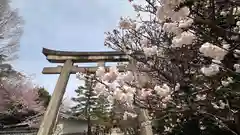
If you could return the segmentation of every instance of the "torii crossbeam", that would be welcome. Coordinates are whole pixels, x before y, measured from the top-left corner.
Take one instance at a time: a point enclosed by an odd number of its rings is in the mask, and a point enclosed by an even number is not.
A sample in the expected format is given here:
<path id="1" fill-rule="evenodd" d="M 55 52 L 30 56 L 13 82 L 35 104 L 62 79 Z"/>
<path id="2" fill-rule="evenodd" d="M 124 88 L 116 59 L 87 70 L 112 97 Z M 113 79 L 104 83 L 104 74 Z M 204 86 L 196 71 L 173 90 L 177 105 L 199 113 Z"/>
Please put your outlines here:
<path id="1" fill-rule="evenodd" d="M 65 51 L 59 51 L 43 48 L 43 53 L 47 58 L 48 61 L 52 63 L 63 63 L 67 60 L 70 60 L 75 63 L 82 63 L 97 62 L 101 61 L 108 62 L 122 62 L 129 61 L 125 53 L 114 51 L 96 52 L 87 52 Z"/>

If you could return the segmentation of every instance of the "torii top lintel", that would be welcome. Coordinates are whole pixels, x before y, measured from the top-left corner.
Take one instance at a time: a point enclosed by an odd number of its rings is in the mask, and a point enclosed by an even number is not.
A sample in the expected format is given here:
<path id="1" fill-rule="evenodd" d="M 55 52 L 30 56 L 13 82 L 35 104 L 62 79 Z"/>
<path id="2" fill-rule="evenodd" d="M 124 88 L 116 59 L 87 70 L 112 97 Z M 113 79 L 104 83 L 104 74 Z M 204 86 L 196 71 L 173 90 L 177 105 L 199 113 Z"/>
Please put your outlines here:
<path id="1" fill-rule="evenodd" d="M 86 52 L 68 51 L 63 51 L 53 50 L 45 48 L 43 48 L 42 53 L 46 56 L 48 61 L 52 63 L 64 63 L 65 61 L 70 59 L 71 60 L 75 63 L 80 63 L 97 62 L 102 62 L 100 61 L 109 62 L 122 62 L 129 61 L 129 60 L 126 54 L 122 52 L 116 51 L 95 52 Z"/>

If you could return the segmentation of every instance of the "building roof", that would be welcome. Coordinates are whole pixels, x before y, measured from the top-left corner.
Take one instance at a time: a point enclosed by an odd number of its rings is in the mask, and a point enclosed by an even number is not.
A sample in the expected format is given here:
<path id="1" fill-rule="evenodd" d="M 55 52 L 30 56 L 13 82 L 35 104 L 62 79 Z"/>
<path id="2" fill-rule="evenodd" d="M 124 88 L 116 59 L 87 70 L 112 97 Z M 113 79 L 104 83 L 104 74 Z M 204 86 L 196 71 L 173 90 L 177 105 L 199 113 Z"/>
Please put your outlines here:
<path id="1" fill-rule="evenodd" d="M 44 113 L 40 113 L 36 115 L 30 117 L 24 121 L 18 124 L 4 126 L 3 128 L 6 129 L 18 127 L 18 128 L 21 127 L 25 127 L 38 128 L 40 125 L 44 115 Z M 60 112 L 59 114 L 59 118 L 61 119 L 74 120 L 79 120 L 86 121 L 87 119 L 81 116 L 77 117 L 70 115 L 64 112 Z"/>
<path id="2" fill-rule="evenodd" d="M 43 113 L 40 113 L 36 115 L 30 117 L 24 121 L 18 124 L 4 126 L 3 128 L 4 130 L 11 129 L 19 129 L 21 130 L 23 128 L 38 129 L 39 128 L 44 115 L 44 111 Z M 71 115 L 71 113 L 61 111 L 59 114 L 58 118 L 63 120 L 67 120 L 82 121 L 87 121 L 87 118 L 82 115 L 75 116 Z M 91 119 L 91 123 L 94 124 L 108 125 L 110 123 L 106 122 L 102 122 L 97 119 L 92 117 Z"/>

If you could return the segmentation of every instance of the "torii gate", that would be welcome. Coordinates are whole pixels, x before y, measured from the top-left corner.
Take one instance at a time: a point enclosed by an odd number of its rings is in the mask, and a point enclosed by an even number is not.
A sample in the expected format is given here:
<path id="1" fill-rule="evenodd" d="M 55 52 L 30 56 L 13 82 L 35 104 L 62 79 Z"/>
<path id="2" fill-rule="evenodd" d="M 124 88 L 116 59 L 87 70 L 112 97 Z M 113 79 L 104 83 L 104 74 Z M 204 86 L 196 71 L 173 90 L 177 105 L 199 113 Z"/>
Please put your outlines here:
<path id="1" fill-rule="evenodd" d="M 60 51 L 43 48 L 42 52 L 50 63 L 64 63 L 63 66 L 51 67 L 45 67 L 42 72 L 44 74 L 60 74 L 56 85 L 54 90 L 50 101 L 46 111 L 44 115 L 44 117 L 37 135 L 50 135 L 54 126 L 56 122 L 57 116 L 61 102 L 63 98 L 69 78 L 70 74 L 74 74 L 78 72 L 94 74 L 96 71 L 98 67 L 79 67 L 73 64 L 76 63 L 85 63 L 94 62 L 98 63 L 98 66 L 104 66 L 105 61 L 106 62 L 128 62 L 129 60 L 126 54 L 125 54 L 121 52 L 114 51 L 102 52 L 88 52 Z M 143 127 L 142 135 L 151 135 L 153 134 L 148 134 L 149 126 L 144 126 L 146 127 Z M 141 121 L 146 121 L 147 117 L 143 118 L 145 115 L 144 116 L 140 114 L 141 118 Z M 104 69 L 109 70 L 109 66 Z M 121 68 L 118 70 L 123 71 Z M 144 112 L 141 114 L 145 114 Z"/>

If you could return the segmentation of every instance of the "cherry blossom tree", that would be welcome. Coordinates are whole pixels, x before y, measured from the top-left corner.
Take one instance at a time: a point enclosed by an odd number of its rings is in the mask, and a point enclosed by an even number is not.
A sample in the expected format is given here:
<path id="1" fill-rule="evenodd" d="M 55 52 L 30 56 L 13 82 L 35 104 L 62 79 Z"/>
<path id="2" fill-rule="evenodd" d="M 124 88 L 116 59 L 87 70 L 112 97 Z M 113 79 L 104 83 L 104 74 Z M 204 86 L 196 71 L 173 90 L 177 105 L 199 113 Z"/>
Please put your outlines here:
<path id="1" fill-rule="evenodd" d="M 43 103 L 39 98 L 38 91 L 30 81 L 25 78 L 24 80 L 22 77 L 20 81 L 18 76 L 14 78 L 9 76 L 7 77 L 1 78 L 0 85 L 0 107 L 1 119 L 1 123 L 6 124 L 11 124 L 20 122 L 26 118 L 26 117 L 40 113 L 44 111 L 45 110 L 43 104 Z M 5 120 L 5 119 L 11 119 L 12 121 Z"/>
<path id="2" fill-rule="evenodd" d="M 4 59 L 4 61 L 14 59 L 16 55 L 15 54 L 19 46 L 19 41 L 23 31 L 22 27 L 23 21 L 16 10 L 10 7 L 10 1 L 8 0 L 1 0 L 0 3 L 0 49 L 1 63 Z"/>
<path id="3" fill-rule="evenodd" d="M 106 33 L 107 34 L 105 45 L 115 50 L 121 51 L 125 53 L 136 62 L 128 65 L 125 72 L 120 73 L 117 67 L 112 67 L 107 73 L 103 67 L 99 68 L 95 76 L 96 84 L 94 88 L 96 92 L 107 97 L 110 101 L 116 100 L 125 107 L 126 111 L 133 111 L 136 106 L 150 110 L 154 116 L 160 117 L 164 122 L 163 130 L 165 134 L 173 131 L 172 130 L 182 124 L 190 118 L 198 118 L 198 125 L 200 130 L 205 131 L 204 119 L 209 119 L 220 129 L 228 130 L 233 134 L 240 134 L 239 127 L 239 97 L 238 86 L 240 67 L 239 63 L 240 23 L 240 2 L 231 0 L 146 0 L 145 3 L 132 0 L 131 3 L 138 14 L 137 19 L 125 18 L 121 18 L 118 28 Z M 228 123 L 236 123 L 233 128 Z"/>
<path id="4" fill-rule="evenodd" d="M 2 81 L 1 86 L 1 108 L 1 112 L 8 111 L 5 113 L 11 113 L 15 111 L 19 112 L 36 111 L 40 111 L 43 109 L 40 102 L 39 104 L 37 101 L 38 99 L 38 91 L 36 90 L 28 84 L 23 84 L 16 86 L 8 82 L 4 81 Z"/>

